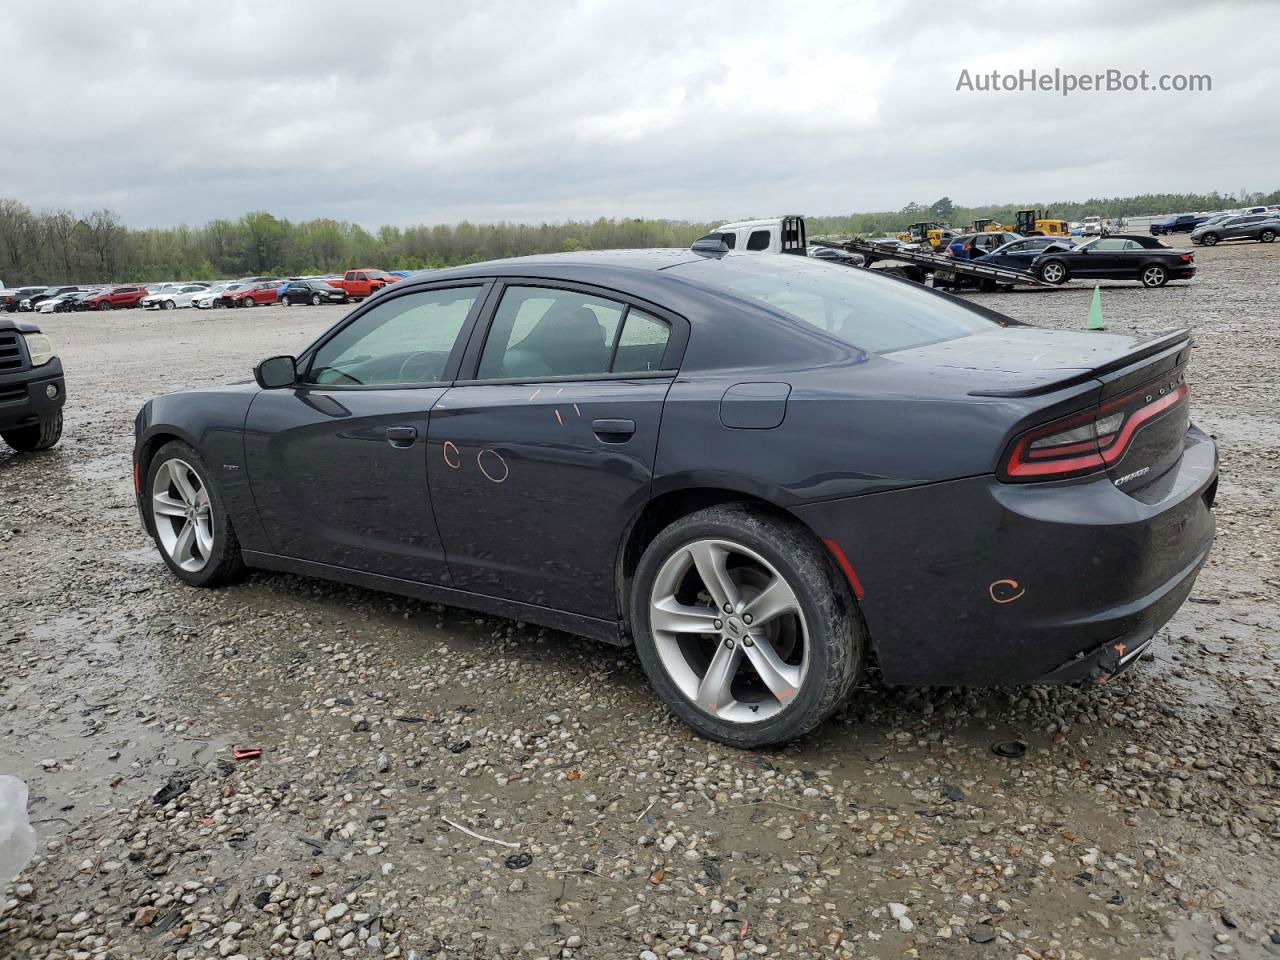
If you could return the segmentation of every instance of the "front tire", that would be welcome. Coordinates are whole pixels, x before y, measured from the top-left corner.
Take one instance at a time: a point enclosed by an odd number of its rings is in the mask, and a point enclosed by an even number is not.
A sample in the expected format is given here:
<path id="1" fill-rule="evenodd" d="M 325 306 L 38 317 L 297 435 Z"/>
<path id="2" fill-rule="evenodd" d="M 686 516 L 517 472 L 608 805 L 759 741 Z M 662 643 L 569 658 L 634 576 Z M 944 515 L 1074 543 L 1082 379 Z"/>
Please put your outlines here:
<path id="1" fill-rule="evenodd" d="M 63 425 L 62 413 L 60 411 L 52 417 L 32 425 L 1 432 L 0 436 L 15 452 L 26 453 L 49 449 L 56 445 L 62 435 Z"/>
<path id="2" fill-rule="evenodd" d="M 149 465 L 144 492 L 146 509 L 154 539 L 167 566 L 180 579 L 192 586 L 211 587 L 230 582 L 241 575 L 245 568 L 238 540 L 221 495 L 212 482 L 206 465 L 195 450 L 181 441 L 171 441 L 159 449 Z"/>
<path id="3" fill-rule="evenodd" d="M 322 302 L 322 298 L 320 294 L 314 293 L 312 296 L 310 301 L 313 306 L 319 306 Z"/>
<path id="4" fill-rule="evenodd" d="M 1201 243 L 1207 246 L 1215 246 L 1219 241 L 1219 235 L 1211 232 L 1204 235 L 1201 239 Z"/>
<path id="5" fill-rule="evenodd" d="M 1058 260 L 1051 260 L 1041 265 L 1038 270 L 1039 278 L 1044 282 L 1055 285 L 1060 285 L 1068 279 L 1068 271 L 1066 265 Z"/>
<path id="6" fill-rule="evenodd" d="M 1169 278 L 1168 271 L 1162 266 L 1153 264 L 1147 266 L 1141 271 L 1140 279 L 1144 286 L 1149 287 L 1160 287 L 1166 284 Z"/>
<path id="7" fill-rule="evenodd" d="M 864 659 L 865 629 L 849 587 L 829 554 L 804 527 L 753 511 L 742 504 L 708 508 L 680 519 L 659 533 L 646 550 L 637 568 L 630 600 L 631 622 L 638 656 L 655 690 L 673 712 L 702 735 L 734 747 L 751 748 L 790 741 L 811 732 L 845 701 L 859 674 Z"/>
<path id="8" fill-rule="evenodd" d="M 170 299 L 164 301 L 163 308 L 166 310 L 172 310 L 176 309 L 176 304 L 174 300 Z"/>

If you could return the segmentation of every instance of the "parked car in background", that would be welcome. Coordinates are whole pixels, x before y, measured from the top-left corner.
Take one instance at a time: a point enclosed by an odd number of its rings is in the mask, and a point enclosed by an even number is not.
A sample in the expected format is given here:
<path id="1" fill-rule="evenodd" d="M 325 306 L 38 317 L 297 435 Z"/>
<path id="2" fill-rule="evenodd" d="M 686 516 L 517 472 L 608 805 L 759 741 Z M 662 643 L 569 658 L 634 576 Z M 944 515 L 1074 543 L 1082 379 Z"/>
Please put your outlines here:
<path id="1" fill-rule="evenodd" d="M 277 303 L 278 298 L 278 289 L 281 284 L 280 280 L 269 280 L 250 284 L 235 290 L 224 291 L 220 298 L 224 305 L 230 307 L 250 307 Z"/>
<path id="2" fill-rule="evenodd" d="M 1033 263 L 1032 272 L 1046 283 L 1060 284 L 1071 278 L 1137 280 L 1149 287 L 1161 287 L 1171 279 L 1189 279 L 1195 274 L 1194 253 L 1170 248 L 1157 239 L 1143 235 L 1117 235 L 1094 238 L 1072 249 L 1049 247 Z"/>
<path id="3" fill-rule="evenodd" d="M 65 385 L 62 365 L 50 340 L 36 324 L 6 318 L 0 320 L 0 437 L 9 447 L 21 453 L 47 449 L 58 443 L 63 428 L 62 409 L 65 402 Z"/>
<path id="4" fill-rule="evenodd" d="M 809 257 L 848 266 L 863 266 L 867 260 L 863 254 L 836 248 L 819 245 L 809 245 L 806 252 Z"/>
<path id="5" fill-rule="evenodd" d="M 201 309 L 208 309 L 225 306 L 221 300 L 224 294 L 243 288 L 248 285 L 239 281 L 223 281 L 215 284 L 203 293 L 197 294 L 193 297 L 192 306 Z"/>
<path id="6" fill-rule="evenodd" d="M 1209 219 L 1208 215 L 1181 214 L 1161 220 L 1152 221 L 1149 228 L 1151 235 L 1156 236 L 1184 232 L 1189 233 Z"/>
<path id="7" fill-rule="evenodd" d="M 18 312 L 23 301 L 48 289 L 46 286 L 26 286 L 10 290 L 0 291 L 0 308 L 10 313 Z"/>
<path id="8" fill-rule="evenodd" d="M 72 308 L 72 304 L 80 297 L 86 295 L 89 291 L 73 291 L 42 299 L 35 305 L 34 311 L 41 314 L 47 314 L 59 312 L 66 312 Z"/>
<path id="9" fill-rule="evenodd" d="M 34 311 L 46 299 L 80 291 L 81 287 L 74 285 L 47 287 L 42 291 L 23 299 L 19 304 L 18 311 L 25 312 Z"/>
<path id="10" fill-rule="evenodd" d="M 981 258 L 982 263 L 990 265 L 1030 271 L 1033 263 L 1047 248 L 1054 247 L 1069 249 L 1075 246 L 1077 241 L 1071 238 L 1057 237 L 1026 237 L 1003 244 Z"/>
<path id="11" fill-rule="evenodd" d="M 351 299 L 363 299 L 391 283 L 399 282 L 401 278 L 379 270 L 367 268 L 362 268 L 347 271 L 341 279 L 328 281 L 332 285 L 345 291 Z"/>
<path id="12" fill-rule="evenodd" d="M 1020 234 L 1008 231 L 986 231 L 977 233 L 962 234 L 952 239 L 944 251 L 945 255 L 959 259 L 968 260 L 980 258 L 1006 244 L 1022 239 Z"/>
<path id="13" fill-rule="evenodd" d="M 346 582 L 494 613 L 635 648 L 644 671 L 670 709 L 702 734 L 744 749 L 789 741 L 812 730 L 845 703 L 872 661 L 885 684 L 974 686 L 1106 682 L 1137 661 L 1191 592 L 1214 539 L 1215 442 L 1189 421 L 1187 330 L 1128 335 L 1036 328 L 931 289 L 798 256 L 692 255 L 686 250 L 634 250 L 523 258 L 415 276 L 356 308 L 299 354 L 260 361 L 253 381 L 172 392 L 145 403 L 135 420 L 134 489 L 141 518 L 171 574 L 193 587 L 215 587 L 254 567 Z"/>
<path id="14" fill-rule="evenodd" d="M 1280 233 L 1280 217 L 1274 214 L 1263 213 L 1230 217 L 1214 223 L 1203 224 L 1191 232 L 1190 238 L 1193 243 L 1211 246 L 1223 241 L 1238 240 L 1252 240 L 1267 243 L 1273 242 Z"/>
<path id="15" fill-rule="evenodd" d="M 142 307 L 150 309 L 163 309 L 167 310 L 192 307 L 193 298 L 208 292 L 208 285 L 192 283 L 183 285 L 161 285 L 165 288 L 149 294 L 139 302 Z"/>
<path id="16" fill-rule="evenodd" d="M 125 285 L 110 288 L 102 291 L 86 299 L 83 304 L 86 309 L 102 310 L 119 309 L 136 307 L 147 294 L 146 286 L 136 285 Z"/>
<path id="17" fill-rule="evenodd" d="M 347 303 L 350 299 L 345 291 L 334 286 L 322 279 L 296 279 L 284 284 L 280 289 L 280 298 L 283 305 L 308 304 L 317 306 L 327 303 Z"/>

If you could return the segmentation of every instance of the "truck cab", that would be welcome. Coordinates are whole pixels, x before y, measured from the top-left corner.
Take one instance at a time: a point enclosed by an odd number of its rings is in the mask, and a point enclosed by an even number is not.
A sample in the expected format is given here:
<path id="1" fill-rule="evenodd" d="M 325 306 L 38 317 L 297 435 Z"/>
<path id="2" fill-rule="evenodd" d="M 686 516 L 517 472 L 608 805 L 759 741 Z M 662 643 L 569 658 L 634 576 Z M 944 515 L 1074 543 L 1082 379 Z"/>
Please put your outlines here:
<path id="1" fill-rule="evenodd" d="M 700 245 L 704 248 L 720 245 L 729 251 L 739 252 L 776 254 L 787 253 L 805 256 L 807 251 L 804 219 L 797 215 L 777 218 L 740 221 L 724 224 L 695 241 L 695 249 Z"/>
<path id="2" fill-rule="evenodd" d="M 35 324 L 0 317 L 0 439 L 17 452 L 24 453 L 51 448 L 62 434 L 62 410 L 65 400 L 65 385 L 62 366 L 50 340 Z"/>

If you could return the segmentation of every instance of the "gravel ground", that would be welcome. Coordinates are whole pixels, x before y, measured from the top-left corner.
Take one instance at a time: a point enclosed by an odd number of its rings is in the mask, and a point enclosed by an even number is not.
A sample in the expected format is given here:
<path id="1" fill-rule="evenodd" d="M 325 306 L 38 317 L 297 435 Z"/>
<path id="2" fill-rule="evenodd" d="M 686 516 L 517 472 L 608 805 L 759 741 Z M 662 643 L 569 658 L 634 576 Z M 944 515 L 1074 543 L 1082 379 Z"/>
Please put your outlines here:
<path id="1" fill-rule="evenodd" d="M 1112 330 L 1193 326 L 1198 346 L 1191 370 L 1194 417 L 1222 443 L 1218 543 L 1193 595 L 1137 670 L 1097 690 L 857 690 L 849 708 L 811 737 L 777 752 L 743 753 L 696 738 L 652 697 L 633 654 L 522 624 L 285 575 L 259 574 L 228 590 L 192 591 L 167 573 L 133 513 L 129 460 L 133 413 L 156 392 L 246 376 L 256 358 L 295 350 L 342 314 L 340 307 L 54 316 L 46 322 L 70 372 L 66 438 L 54 452 L 22 458 L 0 451 L 0 769 L 29 781 L 39 856 L 0 897 L 0 958 L 408 957 L 743 958 L 754 956 L 893 958 L 1175 958 L 1280 956 L 1280 683 L 1277 679 L 1279 414 L 1275 398 L 1280 247 L 1249 244 L 1199 251 L 1200 277 L 1159 290 L 1105 284 L 1103 306 Z M 1025 321 L 1082 328 L 1090 287 L 974 296 Z M 990 745 L 1017 738 L 1029 745 L 1021 759 L 995 757 Z M 235 746 L 261 747 L 261 758 L 233 760 Z"/>

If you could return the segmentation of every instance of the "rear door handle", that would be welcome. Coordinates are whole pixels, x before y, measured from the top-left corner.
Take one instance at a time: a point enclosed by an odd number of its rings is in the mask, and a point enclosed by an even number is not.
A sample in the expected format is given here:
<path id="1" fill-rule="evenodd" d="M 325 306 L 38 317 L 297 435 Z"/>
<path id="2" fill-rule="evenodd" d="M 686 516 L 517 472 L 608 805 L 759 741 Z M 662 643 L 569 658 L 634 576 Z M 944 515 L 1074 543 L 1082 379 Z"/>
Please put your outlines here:
<path id="1" fill-rule="evenodd" d="M 592 430 L 602 441 L 612 443 L 623 443 L 636 433 L 636 425 L 634 421 L 629 419 L 594 419 L 592 423 Z"/>
<path id="2" fill-rule="evenodd" d="M 403 448 L 410 447 L 415 443 L 418 436 L 416 428 L 409 426 L 392 426 L 387 428 L 385 434 L 388 441 L 391 445 Z"/>

